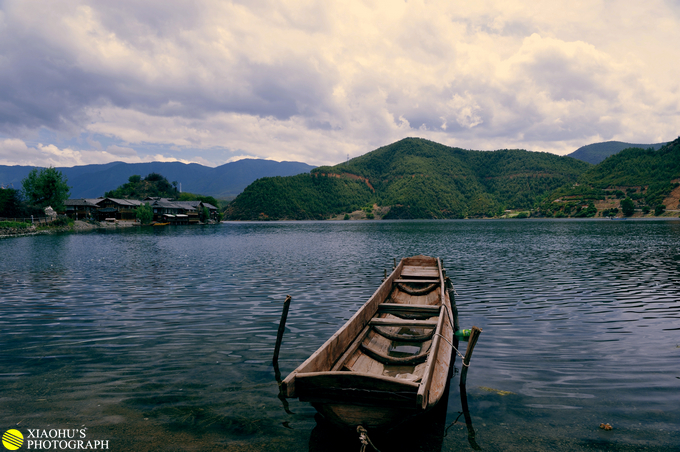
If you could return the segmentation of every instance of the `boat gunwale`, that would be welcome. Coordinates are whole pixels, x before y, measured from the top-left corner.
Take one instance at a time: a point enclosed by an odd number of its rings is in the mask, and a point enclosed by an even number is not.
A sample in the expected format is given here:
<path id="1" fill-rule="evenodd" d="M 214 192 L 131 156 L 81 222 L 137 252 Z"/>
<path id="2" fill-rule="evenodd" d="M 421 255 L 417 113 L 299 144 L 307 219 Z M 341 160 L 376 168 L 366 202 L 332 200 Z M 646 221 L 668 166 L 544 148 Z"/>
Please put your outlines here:
<path id="1" fill-rule="evenodd" d="M 429 406 L 434 405 L 439 398 L 431 402 L 429 401 L 431 394 L 430 388 L 435 370 L 437 365 L 437 359 L 444 327 L 445 318 L 448 314 L 444 311 L 451 309 L 450 305 L 446 305 L 446 294 L 444 286 L 444 279 L 442 269 L 442 265 L 440 260 L 437 256 L 436 260 L 440 281 L 440 312 L 429 355 L 426 361 L 426 365 L 417 395 L 417 403 L 423 410 Z"/>
<path id="2" fill-rule="evenodd" d="M 368 324 L 373 317 L 377 314 L 379 305 L 386 300 L 393 287 L 393 282 L 402 272 L 406 258 L 403 258 L 388 277 L 383 281 L 366 303 L 364 303 L 350 319 L 306 360 L 286 377 L 281 384 L 281 390 L 286 397 L 293 398 L 297 397 L 295 389 L 295 381 L 297 374 L 310 373 L 304 371 L 311 366 L 319 366 L 324 359 L 324 352 L 329 351 L 335 345 L 342 340 L 348 342 L 337 348 L 339 352 L 338 355 L 324 361 L 330 362 L 329 369 L 333 368 L 335 363 L 344 353 L 347 347 L 351 344 L 353 340 Z M 348 332 L 356 323 L 362 323 L 353 334 Z M 381 294 L 386 291 L 386 294 Z"/>

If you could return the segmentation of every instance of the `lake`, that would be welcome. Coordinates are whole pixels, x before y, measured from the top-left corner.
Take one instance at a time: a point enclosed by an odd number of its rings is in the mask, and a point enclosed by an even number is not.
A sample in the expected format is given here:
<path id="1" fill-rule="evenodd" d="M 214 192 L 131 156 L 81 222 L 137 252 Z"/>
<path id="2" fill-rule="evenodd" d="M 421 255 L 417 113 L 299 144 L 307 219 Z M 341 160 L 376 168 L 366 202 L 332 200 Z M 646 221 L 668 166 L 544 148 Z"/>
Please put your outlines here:
<path id="1" fill-rule="evenodd" d="M 108 441 L 109 450 L 162 451 L 280 451 L 361 449 L 357 437 L 335 434 L 316 421 L 313 407 L 291 399 L 287 413 L 279 398 L 271 360 L 283 301 L 288 293 L 293 298 L 279 362 L 284 377 L 319 347 L 368 299 L 396 258 L 421 254 L 441 257 L 455 286 L 462 328 L 483 327 L 469 368 L 466 395 L 474 437 L 463 418 L 457 374 L 452 380 L 447 404 L 436 413 L 436 428 L 418 427 L 406 438 L 372 437 L 380 451 L 417 450 L 554 451 L 677 451 L 680 444 L 680 221 L 463 220 L 459 221 L 410 221 L 226 223 L 214 226 L 150 228 L 0 239 L 0 429 L 19 429 L 26 438 L 31 430 L 86 429 L 86 440 Z M 600 430 L 600 423 L 611 423 L 613 431 Z"/>

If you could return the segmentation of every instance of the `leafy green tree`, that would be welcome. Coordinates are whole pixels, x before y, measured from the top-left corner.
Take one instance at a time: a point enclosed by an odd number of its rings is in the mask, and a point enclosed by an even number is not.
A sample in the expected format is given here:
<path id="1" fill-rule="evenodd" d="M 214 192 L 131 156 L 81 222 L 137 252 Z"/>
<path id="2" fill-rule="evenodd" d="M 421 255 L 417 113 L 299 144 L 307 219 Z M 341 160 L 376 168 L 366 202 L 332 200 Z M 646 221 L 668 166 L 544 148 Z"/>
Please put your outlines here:
<path id="1" fill-rule="evenodd" d="M 0 217 L 13 217 L 22 216 L 22 209 L 20 193 L 19 191 L 12 188 L 8 188 L 6 189 L 0 189 Z"/>
<path id="2" fill-rule="evenodd" d="M 210 218 L 210 212 L 208 208 L 207 207 L 203 207 L 199 212 L 199 217 L 200 221 L 205 222 L 207 222 Z"/>
<path id="3" fill-rule="evenodd" d="M 142 224 L 150 224 L 153 219 L 153 210 L 149 203 L 146 203 L 136 208 L 136 218 L 139 219 Z"/>
<path id="4" fill-rule="evenodd" d="M 28 203 L 39 208 L 43 208 L 50 206 L 57 211 L 62 211 L 65 209 L 64 202 L 70 196 L 70 188 L 67 184 L 67 179 L 61 172 L 50 166 L 49 168 L 33 169 L 22 182 L 23 194 Z"/>
<path id="5" fill-rule="evenodd" d="M 597 212 L 597 208 L 595 206 L 593 202 L 590 202 L 586 210 L 586 217 L 592 217 L 596 216 Z"/>
<path id="6" fill-rule="evenodd" d="M 135 175 L 129 177 L 129 182 L 124 184 L 113 190 L 106 192 L 104 196 L 112 198 L 133 199 L 143 199 L 150 196 L 153 197 L 174 198 L 178 195 L 178 191 L 168 181 L 165 177 L 157 173 L 150 173 L 146 178 L 142 179 L 141 176 Z"/>
<path id="7" fill-rule="evenodd" d="M 663 214 L 665 212 L 666 206 L 662 204 L 658 204 L 655 208 L 655 212 L 654 214 L 655 216 L 659 216 Z"/>
<path id="8" fill-rule="evenodd" d="M 634 211 L 634 204 L 631 198 L 627 197 L 626 198 L 622 200 L 620 204 L 622 212 L 625 216 L 629 216 L 633 215 Z"/>

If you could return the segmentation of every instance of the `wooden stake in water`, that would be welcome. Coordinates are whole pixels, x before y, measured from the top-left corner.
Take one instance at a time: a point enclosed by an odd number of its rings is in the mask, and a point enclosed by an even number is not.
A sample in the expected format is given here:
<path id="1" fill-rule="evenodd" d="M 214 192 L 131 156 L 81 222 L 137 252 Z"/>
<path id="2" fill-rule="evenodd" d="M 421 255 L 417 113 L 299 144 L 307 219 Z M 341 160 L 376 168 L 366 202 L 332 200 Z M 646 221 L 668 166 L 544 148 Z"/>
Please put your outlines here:
<path id="1" fill-rule="evenodd" d="M 473 350 L 480 335 L 482 331 L 479 327 L 473 326 L 471 330 L 471 334 L 468 343 L 465 356 L 463 360 L 462 373 L 461 371 L 460 384 L 461 388 L 464 388 L 466 384 L 466 379 L 467 373 Z"/>
<path id="2" fill-rule="evenodd" d="M 278 332 L 275 347 L 273 359 L 273 363 L 275 367 L 278 367 L 278 357 L 280 350 L 281 345 L 288 313 L 291 300 L 291 296 L 287 295 L 286 299 L 285 299 L 281 318 L 278 329 Z"/>

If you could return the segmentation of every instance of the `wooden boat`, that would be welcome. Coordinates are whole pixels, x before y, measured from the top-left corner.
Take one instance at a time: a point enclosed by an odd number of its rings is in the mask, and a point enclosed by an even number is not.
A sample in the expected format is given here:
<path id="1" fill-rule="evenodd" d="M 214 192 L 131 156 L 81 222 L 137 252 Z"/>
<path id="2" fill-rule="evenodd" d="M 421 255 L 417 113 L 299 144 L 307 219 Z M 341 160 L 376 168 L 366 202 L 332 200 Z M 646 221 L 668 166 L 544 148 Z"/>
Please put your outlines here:
<path id="1" fill-rule="evenodd" d="M 154 223 L 153 226 L 166 226 L 170 224 L 169 222 L 164 222 L 166 223 Z"/>
<path id="2" fill-rule="evenodd" d="M 310 402 L 320 414 L 333 424 L 346 427 L 385 428 L 394 426 L 412 417 L 426 412 L 440 402 L 447 386 L 452 358 L 454 335 L 454 322 L 449 295 L 445 287 L 444 272 L 439 258 L 416 256 L 403 259 L 370 298 L 345 325 L 281 383 L 281 391 L 284 396 Z"/>

